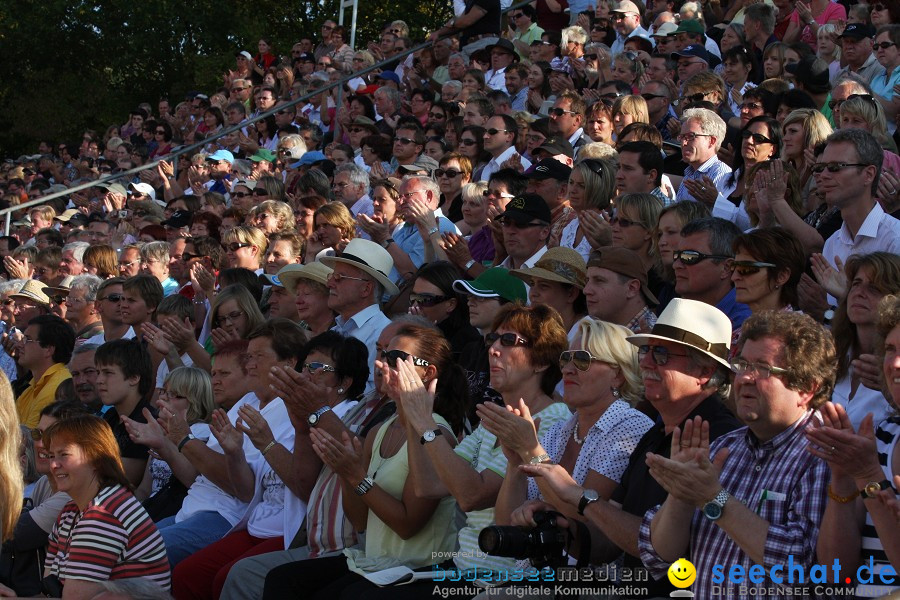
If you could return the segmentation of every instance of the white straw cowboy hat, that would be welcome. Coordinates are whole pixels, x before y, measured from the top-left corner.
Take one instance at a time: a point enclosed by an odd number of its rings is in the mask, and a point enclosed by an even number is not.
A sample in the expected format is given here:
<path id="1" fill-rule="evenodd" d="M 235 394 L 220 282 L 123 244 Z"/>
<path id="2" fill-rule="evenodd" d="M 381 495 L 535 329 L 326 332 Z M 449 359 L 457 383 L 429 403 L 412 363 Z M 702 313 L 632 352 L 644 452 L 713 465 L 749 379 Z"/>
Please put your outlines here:
<path id="1" fill-rule="evenodd" d="M 333 268 L 335 263 L 345 263 L 361 270 L 373 277 L 383 286 L 388 295 L 395 295 L 399 293 L 399 289 L 389 277 L 394 265 L 391 255 L 380 245 L 374 242 L 354 237 L 348 244 L 340 256 L 327 256 L 319 259 L 325 266 Z"/>
<path id="2" fill-rule="evenodd" d="M 649 333 L 630 336 L 626 339 L 635 346 L 645 345 L 654 340 L 665 340 L 693 348 L 714 359 L 721 364 L 730 368 L 729 357 L 732 332 L 731 322 L 725 314 L 714 306 L 699 301 L 677 298 L 671 301 L 659 317 L 657 322 Z"/>

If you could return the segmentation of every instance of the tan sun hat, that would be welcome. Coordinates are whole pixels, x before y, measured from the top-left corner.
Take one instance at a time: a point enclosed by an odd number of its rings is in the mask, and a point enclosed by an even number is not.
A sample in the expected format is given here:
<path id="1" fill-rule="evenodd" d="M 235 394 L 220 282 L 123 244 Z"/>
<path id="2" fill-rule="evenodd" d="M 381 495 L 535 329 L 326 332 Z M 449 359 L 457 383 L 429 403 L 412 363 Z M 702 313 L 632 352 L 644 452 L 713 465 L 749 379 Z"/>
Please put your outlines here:
<path id="1" fill-rule="evenodd" d="M 28 279 L 18 291 L 9 295 L 10 299 L 26 299 L 39 304 L 47 308 L 50 306 L 51 300 L 43 290 L 45 285 L 38 280 L 32 279 Z"/>
<path id="2" fill-rule="evenodd" d="M 582 256 L 573 249 L 565 247 L 554 247 L 545 252 L 533 267 L 511 270 L 509 274 L 520 279 L 530 285 L 533 279 L 541 279 L 571 285 L 583 289 L 586 282 L 586 264 Z"/>

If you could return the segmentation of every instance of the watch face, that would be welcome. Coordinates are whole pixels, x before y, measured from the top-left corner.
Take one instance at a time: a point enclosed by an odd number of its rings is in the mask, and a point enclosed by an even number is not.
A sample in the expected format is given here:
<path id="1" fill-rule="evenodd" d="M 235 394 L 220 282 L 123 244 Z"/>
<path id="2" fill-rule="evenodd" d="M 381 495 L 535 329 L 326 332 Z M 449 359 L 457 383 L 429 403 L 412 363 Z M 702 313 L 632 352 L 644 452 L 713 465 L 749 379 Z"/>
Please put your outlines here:
<path id="1" fill-rule="evenodd" d="M 308 416 L 308 423 L 311 425 L 315 425 L 319 419 L 319 415 L 315 413 L 313 413 Z"/>
<path id="2" fill-rule="evenodd" d="M 881 484 L 878 482 L 872 482 L 867 484 L 864 488 L 864 490 L 867 496 L 872 497 L 876 496 L 881 490 Z"/>
<path id="3" fill-rule="evenodd" d="M 709 502 L 704 506 L 703 511 L 704 515 L 711 520 L 716 520 L 720 518 L 723 512 L 721 506 L 714 502 Z"/>
<path id="4" fill-rule="evenodd" d="M 432 440 L 433 442 L 436 437 L 434 431 L 430 430 L 425 432 L 424 431 L 423 438 L 426 442 L 431 442 Z"/>
<path id="5" fill-rule="evenodd" d="M 599 495 L 597 491 L 590 489 L 586 489 L 583 494 L 588 502 L 593 502 L 599 500 Z"/>

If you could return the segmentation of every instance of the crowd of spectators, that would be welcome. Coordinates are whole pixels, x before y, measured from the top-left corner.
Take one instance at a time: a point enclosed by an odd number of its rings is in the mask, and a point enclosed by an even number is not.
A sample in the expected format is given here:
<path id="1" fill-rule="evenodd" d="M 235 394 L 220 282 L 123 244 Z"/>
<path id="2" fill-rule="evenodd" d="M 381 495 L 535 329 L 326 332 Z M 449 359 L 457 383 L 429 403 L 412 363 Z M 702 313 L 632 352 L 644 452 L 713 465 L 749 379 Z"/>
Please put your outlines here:
<path id="1" fill-rule="evenodd" d="M 790 1 L 541 0 L 512 8 L 498 0 L 454 2 L 454 17 L 425 38 L 397 19 L 362 49 L 349 46 L 349 31 L 330 20 L 284 54 L 265 37 L 227 66 L 220 88 L 138 105 L 123 123 L 84 132 L 80 141 L 52 140 L 0 167 L 0 207 L 13 209 L 11 228 L 0 240 L 0 370 L 0 429 L 24 468 L 0 460 L 3 499 L 23 494 L 0 518 L 0 596 L 47 594 L 64 598 L 289 598 L 554 597 L 538 586 L 577 566 L 569 585 L 602 597 L 665 597 L 679 586 L 678 559 L 692 562 L 697 597 L 888 595 L 899 590 L 900 544 L 900 163 L 896 126 L 900 100 L 900 4 Z M 548 527 L 535 550 L 488 549 L 490 536 Z M 788 566 L 837 572 L 821 585 L 778 577 Z M 614 569 L 604 588 L 582 568 Z M 412 54 L 405 51 L 426 38 L 434 43 Z"/>

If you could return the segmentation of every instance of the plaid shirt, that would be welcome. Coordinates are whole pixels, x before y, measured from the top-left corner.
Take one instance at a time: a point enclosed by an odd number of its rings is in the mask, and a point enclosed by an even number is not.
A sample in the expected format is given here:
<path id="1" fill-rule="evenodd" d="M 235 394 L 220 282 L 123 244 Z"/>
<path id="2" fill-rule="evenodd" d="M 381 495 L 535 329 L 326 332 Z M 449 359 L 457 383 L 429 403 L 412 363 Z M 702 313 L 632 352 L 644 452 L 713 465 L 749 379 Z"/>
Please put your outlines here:
<path id="1" fill-rule="evenodd" d="M 720 437 L 710 444 L 710 457 L 723 447 L 729 447 L 730 453 L 720 476 L 721 485 L 734 497 L 730 501 L 740 501 L 769 524 L 764 553 L 765 582 L 758 584 L 733 584 L 728 581 L 728 571 L 734 565 L 742 565 L 746 574 L 754 562 L 715 522 L 705 518 L 699 510 L 695 511 L 691 524 L 689 559 L 696 568 L 697 578 L 692 590 L 697 598 L 727 597 L 732 598 L 754 598 L 746 588 L 782 588 L 783 597 L 810 597 L 810 589 L 797 596 L 767 577 L 773 565 L 787 565 L 790 556 L 793 564 L 802 566 L 806 575 L 815 561 L 816 542 L 826 503 L 826 489 L 830 476 L 828 465 L 808 452 L 805 431 L 816 416 L 810 410 L 805 416 L 767 442 L 761 443 L 748 428 L 742 428 Z M 669 564 L 655 552 L 650 539 L 650 525 L 659 505 L 644 514 L 639 533 L 639 549 L 642 560 L 656 579 L 665 577 Z M 724 566 L 725 581 L 713 594 L 712 569 L 716 564 Z M 799 586 L 795 575 L 795 584 L 785 586 L 796 590 Z M 783 569 L 784 580 L 787 585 L 788 569 Z"/>
<path id="2" fill-rule="evenodd" d="M 650 308 L 645 305 L 643 309 L 632 318 L 625 326 L 635 334 L 649 331 L 656 324 L 657 316 Z"/>

